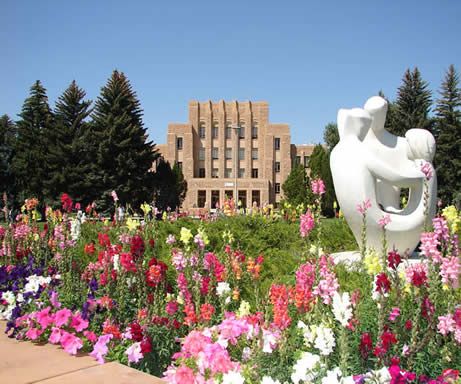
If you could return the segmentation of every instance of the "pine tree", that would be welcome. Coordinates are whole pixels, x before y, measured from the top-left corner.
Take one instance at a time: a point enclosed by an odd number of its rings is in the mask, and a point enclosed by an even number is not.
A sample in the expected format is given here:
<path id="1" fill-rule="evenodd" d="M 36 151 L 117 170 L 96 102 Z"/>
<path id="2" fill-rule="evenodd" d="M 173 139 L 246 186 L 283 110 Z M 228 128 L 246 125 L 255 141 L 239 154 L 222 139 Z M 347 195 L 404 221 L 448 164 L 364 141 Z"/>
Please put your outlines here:
<path id="1" fill-rule="evenodd" d="M 87 175 L 87 182 L 94 186 L 93 198 L 99 198 L 98 204 L 101 210 L 107 210 L 111 203 L 111 191 L 115 190 L 122 202 L 138 207 L 145 201 L 152 201 L 153 175 L 150 171 L 153 163 L 158 156 L 153 143 L 147 140 L 147 132 L 143 124 L 140 103 L 128 80 L 124 74 L 115 70 L 105 86 L 101 89 L 101 93 L 96 102 L 94 111 L 92 115 L 93 121 L 86 140 L 94 143 L 95 165 Z"/>
<path id="2" fill-rule="evenodd" d="M 86 150 L 85 141 L 88 129 L 88 124 L 85 120 L 91 113 L 91 101 L 84 100 L 86 93 L 73 81 L 65 91 L 57 100 L 55 110 L 55 120 L 54 129 L 49 131 L 45 139 L 48 144 L 47 162 L 49 166 L 49 173 L 47 178 L 44 182 L 46 195 L 50 203 L 57 203 L 61 194 L 66 192 L 75 200 L 85 200 L 85 194 L 93 186 L 85 184 L 85 174 L 90 171 L 91 161 Z"/>
<path id="3" fill-rule="evenodd" d="M 0 193 L 2 196 L 5 192 L 8 197 L 14 194 L 14 174 L 12 170 L 12 162 L 14 153 L 14 149 L 16 137 L 16 126 L 7 114 L 0 117 Z"/>
<path id="4" fill-rule="evenodd" d="M 44 140 L 46 136 L 45 131 L 52 129 L 53 121 L 53 116 L 48 104 L 48 99 L 46 95 L 46 90 L 38 79 L 30 89 L 30 95 L 23 104 L 22 111 L 19 115 L 20 119 L 17 123 L 17 138 L 15 148 L 15 155 L 13 161 L 13 171 L 16 177 L 18 192 L 18 202 L 22 202 L 25 198 L 36 197 L 42 202 L 44 197 L 43 191 L 44 181 L 48 176 L 48 165 L 46 162 L 46 153 L 48 149 Z"/>
<path id="5" fill-rule="evenodd" d="M 162 158 L 160 158 L 157 164 L 157 169 L 155 175 L 156 182 L 154 192 L 155 190 L 155 205 L 159 210 L 164 211 L 168 209 L 175 209 L 177 205 L 178 201 L 177 194 L 177 177 L 171 168 L 170 163 Z"/>
<path id="6" fill-rule="evenodd" d="M 180 207 L 186 195 L 187 191 L 187 182 L 184 178 L 184 176 L 182 170 L 179 165 L 178 162 L 175 162 L 172 171 L 175 177 L 175 191 L 174 195 L 175 199 L 175 204 L 170 208 L 175 209 Z"/>
<path id="7" fill-rule="evenodd" d="M 287 202 L 295 206 L 301 204 L 308 204 L 309 200 L 309 180 L 305 170 L 304 165 L 298 164 L 293 166 L 291 171 L 282 186 L 283 193 L 285 198 Z"/>
<path id="8" fill-rule="evenodd" d="M 396 126 L 395 120 L 395 116 L 396 112 L 395 113 L 396 108 L 396 104 L 388 99 L 384 94 L 382 90 L 380 90 L 378 94 L 378 95 L 386 100 L 388 104 L 388 108 L 385 121 L 385 125 L 384 126 L 387 131 L 392 132 L 393 132 L 393 127 Z"/>
<path id="9" fill-rule="evenodd" d="M 330 166 L 330 155 L 321 144 L 315 146 L 309 161 L 310 175 L 311 179 L 320 178 L 324 182 L 326 191 L 322 198 L 322 211 L 325 216 L 333 216 L 334 214 L 333 204 L 336 199 Z"/>
<path id="10" fill-rule="evenodd" d="M 461 202 L 461 98 L 461 90 L 459 86 L 459 76 L 452 64 L 446 73 L 445 77 L 440 89 L 440 99 L 438 99 L 435 110 L 436 114 L 435 130 L 437 146 L 435 162 L 438 180 L 438 193 L 444 204 L 449 204 L 455 202 L 458 204 Z"/>
<path id="11" fill-rule="evenodd" d="M 324 134 L 323 136 L 324 140 L 329 152 L 334 148 L 339 141 L 340 140 L 339 135 L 337 124 L 331 122 L 326 125 L 324 129 Z"/>
<path id="12" fill-rule="evenodd" d="M 431 98 L 431 93 L 428 87 L 428 83 L 422 79 L 421 74 L 416 66 L 413 71 L 407 70 L 404 75 L 401 86 L 398 89 L 397 99 L 395 103 L 395 107 L 393 111 L 392 125 L 389 131 L 399 136 L 404 136 L 407 130 L 414 128 L 420 128 L 431 129 L 432 121 L 429 116 L 432 101 Z"/>

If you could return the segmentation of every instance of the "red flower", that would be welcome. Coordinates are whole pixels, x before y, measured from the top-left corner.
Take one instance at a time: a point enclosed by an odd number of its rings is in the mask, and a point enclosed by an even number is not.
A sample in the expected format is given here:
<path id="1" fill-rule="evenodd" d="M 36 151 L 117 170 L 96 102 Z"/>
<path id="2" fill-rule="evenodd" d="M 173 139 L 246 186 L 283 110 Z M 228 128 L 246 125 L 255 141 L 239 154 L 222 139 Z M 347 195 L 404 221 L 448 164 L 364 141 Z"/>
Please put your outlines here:
<path id="1" fill-rule="evenodd" d="M 84 253 L 88 255 L 93 255 L 95 252 L 95 247 L 94 243 L 88 243 L 90 244 L 85 244 L 84 249 Z"/>
<path id="2" fill-rule="evenodd" d="M 204 304 L 202 304 L 200 309 L 201 313 L 200 314 L 201 320 L 205 322 L 210 321 L 215 311 L 215 309 L 212 304 L 206 303 Z"/>
<path id="3" fill-rule="evenodd" d="M 154 248 L 155 244 L 155 240 L 153 239 L 149 239 L 149 244 L 151 248 Z"/>
<path id="4" fill-rule="evenodd" d="M 98 238 L 99 244 L 103 247 L 109 247 L 111 243 L 109 237 L 107 233 L 98 233 Z"/>
<path id="5" fill-rule="evenodd" d="M 385 331 L 381 336 L 381 344 L 382 346 L 386 351 L 389 350 L 390 346 L 397 343 L 397 340 L 395 334 L 389 331 Z"/>
<path id="6" fill-rule="evenodd" d="M 144 240 L 143 240 L 141 236 L 137 235 L 134 235 L 131 240 L 131 252 L 135 260 L 142 256 L 145 250 Z"/>
<path id="7" fill-rule="evenodd" d="M 61 200 L 62 206 L 64 211 L 71 212 L 73 206 L 73 202 L 69 195 L 65 193 L 64 192 L 61 196 Z"/>
<path id="8" fill-rule="evenodd" d="M 419 287 L 426 284 L 427 278 L 426 273 L 423 271 L 414 270 L 412 277 L 411 282 L 415 287 Z"/>
<path id="9" fill-rule="evenodd" d="M 429 320 L 429 319 L 433 314 L 435 310 L 435 308 L 434 306 L 428 297 L 425 297 L 423 300 L 421 307 L 422 316 L 426 319 Z"/>
<path id="10" fill-rule="evenodd" d="M 381 273 L 376 276 L 376 292 L 383 294 L 388 293 L 390 289 L 391 285 L 386 273 Z"/>
<path id="11" fill-rule="evenodd" d="M 148 285 L 152 287 L 156 287 L 160 282 L 162 282 L 166 274 L 167 268 L 168 268 L 166 264 L 162 262 L 157 260 L 156 258 L 152 258 L 149 262 L 149 267 L 147 271 L 146 272 L 146 281 Z"/>
<path id="12" fill-rule="evenodd" d="M 413 326 L 412 323 L 412 321 L 411 320 L 407 320 L 405 323 L 405 329 L 407 330 L 411 330 Z"/>
<path id="13" fill-rule="evenodd" d="M 363 359 L 366 360 L 371 350 L 373 345 L 372 340 L 370 334 L 366 332 L 361 335 L 361 339 L 359 349 L 360 347 L 360 353 Z"/>
<path id="14" fill-rule="evenodd" d="M 387 257 L 389 269 L 390 268 L 395 270 L 401 262 L 401 257 L 398 252 L 397 253 L 394 249 L 393 251 L 389 252 Z"/>
<path id="15" fill-rule="evenodd" d="M 206 296 L 208 294 L 209 290 L 209 284 L 211 279 L 209 276 L 204 276 L 201 282 L 201 285 L 200 292 L 202 296 Z"/>
<path id="16" fill-rule="evenodd" d="M 152 350 L 152 345 L 150 337 L 144 337 L 142 340 L 140 345 L 141 349 L 141 353 L 144 355 L 151 352 Z"/>
<path id="17" fill-rule="evenodd" d="M 133 340 L 137 342 L 139 342 L 143 339 L 143 335 L 141 326 L 138 323 L 134 322 L 129 325 L 130 332 Z"/>
<path id="18" fill-rule="evenodd" d="M 120 263 L 124 269 L 128 272 L 136 272 L 136 266 L 131 255 L 131 253 L 123 253 L 121 254 L 120 255 Z"/>

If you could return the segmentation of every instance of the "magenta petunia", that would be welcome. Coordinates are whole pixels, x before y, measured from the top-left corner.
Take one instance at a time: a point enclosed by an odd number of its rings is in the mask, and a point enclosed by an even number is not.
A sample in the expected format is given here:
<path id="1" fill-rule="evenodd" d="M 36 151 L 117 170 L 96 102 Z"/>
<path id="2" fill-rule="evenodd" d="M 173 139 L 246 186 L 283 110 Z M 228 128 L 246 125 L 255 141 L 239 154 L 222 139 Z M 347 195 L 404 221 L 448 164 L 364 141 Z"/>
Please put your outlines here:
<path id="1" fill-rule="evenodd" d="M 65 308 L 56 312 L 55 317 L 55 325 L 58 327 L 60 327 L 67 324 L 72 314 L 71 310 Z"/>

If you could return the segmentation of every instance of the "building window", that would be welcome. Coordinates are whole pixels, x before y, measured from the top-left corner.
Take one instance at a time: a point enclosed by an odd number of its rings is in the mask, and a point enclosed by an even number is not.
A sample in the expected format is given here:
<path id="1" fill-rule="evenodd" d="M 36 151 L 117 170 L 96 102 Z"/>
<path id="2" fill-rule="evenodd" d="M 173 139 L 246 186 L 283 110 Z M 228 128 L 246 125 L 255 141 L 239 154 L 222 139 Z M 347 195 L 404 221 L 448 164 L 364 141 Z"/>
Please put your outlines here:
<path id="1" fill-rule="evenodd" d="M 178 167 L 182 172 L 183 168 L 183 163 L 181 162 L 177 162 L 178 166 Z"/>
<path id="2" fill-rule="evenodd" d="M 203 208 L 205 207 L 206 197 L 206 191 L 204 190 L 198 190 L 197 199 L 197 205 L 199 208 Z"/>
<path id="3" fill-rule="evenodd" d="M 258 149 L 256 148 L 254 149 L 252 149 L 252 158 L 253 160 L 257 160 L 258 158 Z"/>
<path id="4" fill-rule="evenodd" d="M 239 148 L 239 160 L 244 160 L 245 156 L 245 149 L 243 148 Z"/>
<path id="5" fill-rule="evenodd" d="M 252 205 L 255 204 L 258 206 L 260 206 L 260 191 L 258 190 L 252 190 Z"/>
<path id="6" fill-rule="evenodd" d="M 238 177 L 240 178 L 244 178 L 245 176 L 245 170 L 244 168 L 240 168 L 238 171 Z"/>
<path id="7" fill-rule="evenodd" d="M 279 173 L 280 171 L 280 162 L 275 162 L 274 165 L 274 169 L 275 173 Z"/>
<path id="8" fill-rule="evenodd" d="M 212 190 L 211 193 L 211 208 L 217 208 L 218 205 L 219 207 L 219 190 Z"/>
<path id="9" fill-rule="evenodd" d="M 204 137 L 205 139 L 205 122 L 201 121 L 199 125 L 199 137 L 203 139 Z"/>
<path id="10" fill-rule="evenodd" d="M 183 148 L 183 139 L 182 137 L 178 137 L 176 140 L 176 147 L 178 150 L 182 150 Z"/>
<path id="11" fill-rule="evenodd" d="M 225 158 L 228 159 L 232 159 L 232 148 L 226 148 L 225 151 Z"/>
<path id="12" fill-rule="evenodd" d="M 230 122 L 228 126 L 226 126 L 225 135 L 226 139 L 231 139 L 232 137 L 232 129 L 230 125 Z"/>
<path id="13" fill-rule="evenodd" d="M 253 168 L 252 171 L 252 178 L 258 178 L 258 168 Z"/>
<path id="14" fill-rule="evenodd" d="M 199 151 L 199 160 L 205 160 L 205 150 L 204 148 L 200 148 Z"/>
<path id="15" fill-rule="evenodd" d="M 241 122 L 239 124 L 239 139 L 244 139 L 245 137 L 245 123 Z"/>
<path id="16" fill-rule="evenodd" d="M 258 137 L 258 124 L 257 122 L 253 122 L 252 131 L 252 139 L 257 139 Z"/>
<path id="17" fill-rule="evenodd" d="M 205 168 L 199 168 L 199 178 L 205 178 Z"/>
<path id="18" fill-rule="evenodd" d="M 276 150 L 280 150 L 280 138 L 274 138 L 274 149 Z"/>
<path id="19" fill-rule="evenodd" d="M 232 169 L 230 168 L 226 168 L 225 171 L 225 178 L 232 178 Z"/>
<path id="20" fill-rule="evenodd" d="M 309 161 L 309 156 L 304 156 L 304 160 L 303 158 L 304 163 L 304 167 L 308 167 Z"/>
<path id="21" fill-rule="evenodd" d="M 296 166 L 300 165 L 301 161 L 301 156 L 296 156 L 295 159 L 295 166 Z"/>
<path id="22" fill-rule="evenodd" d="M 219 177 L 219 173 L 218 168 L 213 168 L 212 171 L 212 175 L 211 173 L 212 178 L 217 178 Z"/>
<path id="23" fill-rule="evenodd" d="M 238 198 L 239 206 L 243 208 L 246 208 L 247 206 L 247 191 L 245 190 L 239 190 L 238 193 Z"/>
<path id="24" fill-rule="evenodd" d="M 214 139 L 218 138 L 219 127 L 219 123 L 216 121 L 213 122 L 212 133 L 212 138 Z"/>
<path id="25" fill-rule="evenodd" d="M 212 159 L 218 159 L 219 149 L 217 148 L 212 148 Z"/>
<path id="26" fill-rule="evenodd" d="M 275 194 L 280 194 L 280 183 L 275 183 L 275 189 L 274 187 L 275 191 Z"/>
<path id="27" fill-rule="evenodd" d="M 233 190 L 225 190 L 225 198 L 230 199 L 234 198 L 233 197 Z"/>

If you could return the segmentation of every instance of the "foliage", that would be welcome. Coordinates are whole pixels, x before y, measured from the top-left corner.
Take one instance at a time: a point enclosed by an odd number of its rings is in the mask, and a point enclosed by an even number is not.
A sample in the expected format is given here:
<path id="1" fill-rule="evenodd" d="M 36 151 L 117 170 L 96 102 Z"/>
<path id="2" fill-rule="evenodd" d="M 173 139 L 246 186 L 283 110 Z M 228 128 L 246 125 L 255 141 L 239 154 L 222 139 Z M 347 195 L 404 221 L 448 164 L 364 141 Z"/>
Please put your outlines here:
<path id="1" fill-rule="evenodd" d="M 0 117 L 0 193 L 6 193 L 9 197 L 14 191 L 14 175 L 12 171 L 12 162 L 16 137 L 16 126 L 9 116 L 4 115 Z"/>
<path id="2" fill-rule="evenodd" d="M 287 202 L 295 206 L 301 204 L 307 205 L 309 201 L 309 179 L 306 173 L 304 166 L 299 164 L 293 166 L 291 171 L 282 186 L 283 193 L 285 198 Z"/>
<path id="3" fill-rule="evenodd" d="M 338 128 L 336 123 L 329 123 L 325 126 L 324 131 L 323 138 L 329 152 L 334 148 L 339 141 L 339 135 Z"/>
<path id="4" fill-rule="evenodd" d="M 440 90 L 440 99 L 438 99 L 435 110 L 436 114 L 435 129 L 437 148 L 435 162 L 438 180 L 438 193 L 444 204 L 450 204 L 457 200 L 459 205 L 461 202 L 461 97 L 461 90 L 459 86 L 459 76 L 452 64 L 446 74 Z"/>

